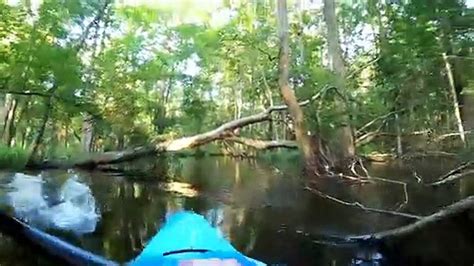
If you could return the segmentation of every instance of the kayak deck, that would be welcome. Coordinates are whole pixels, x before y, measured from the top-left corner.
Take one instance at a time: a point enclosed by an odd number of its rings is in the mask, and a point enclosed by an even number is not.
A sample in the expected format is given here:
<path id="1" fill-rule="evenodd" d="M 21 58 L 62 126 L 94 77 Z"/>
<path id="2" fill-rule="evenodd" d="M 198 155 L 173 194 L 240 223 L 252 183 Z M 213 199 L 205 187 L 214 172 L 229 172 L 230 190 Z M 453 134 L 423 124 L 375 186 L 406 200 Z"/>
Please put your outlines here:
<path id="1" fill-rule="evenodd" d="M 180 211 L 170 216 L 163 227 L 151 240 L 139 256 L 132 261 L 130 265 L 135 266 L 158 265 L 192 265 L 185 262 L 219 259 L 230 263 L 225 265 L 266 265 L 263 263 L 245 256 L 235 249 L 223 236 L 219 229 L 212 227 L 203 216 L 187 211 Z"/>

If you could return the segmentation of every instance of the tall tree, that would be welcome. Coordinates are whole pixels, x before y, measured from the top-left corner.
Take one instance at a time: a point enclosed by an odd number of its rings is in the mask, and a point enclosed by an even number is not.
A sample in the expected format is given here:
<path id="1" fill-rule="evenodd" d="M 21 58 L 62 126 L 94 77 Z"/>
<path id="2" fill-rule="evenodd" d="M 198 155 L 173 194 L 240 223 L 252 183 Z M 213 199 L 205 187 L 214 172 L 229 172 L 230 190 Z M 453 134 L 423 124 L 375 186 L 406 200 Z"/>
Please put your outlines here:
<path id="1" fill-rule="evenodd" d="M 288 17 L 287 4 L 287 0 L 278 0 L 277 15 L 278 19 L 279 45 L 278 81 L 282 97 L 285 103 L 288 107 L 289 112 L 294 122 L 294 129 L 297 143 L 304 157 L 307 169 L 317 174 L 322 174 L 322 168 L 319 163 L 317 147 L 313 147 L 313 143 L 306 129 L 304 115 L 302 110 L 296 98 L 294 91 L 290 88 L 289 81 L 289 66 L 290 62 Z"/>
<path id="2" fill-rule="evenodd" d="M 336 14 L 336 7 L 335 0 L 324 0 L 324 5 L 323 9 L 324 17 L 327 29 L 327 37 L 326 35 L 328 50 L 329 67 L 337 76 L 337 86 L 340 91 L 345 91 L 345 81 L 346 69 L 340 45 L 339 31 Z M 343 123 L 338 130 L 338 134 L 340 143 L 339 148 L 343 160 L 352 159 L 355 155 L 355 149 L 353 133 L 347 108 L 347 102 L 339 97 L 338 98 L 337 105 L 341 107 L 343 111 Z"/>

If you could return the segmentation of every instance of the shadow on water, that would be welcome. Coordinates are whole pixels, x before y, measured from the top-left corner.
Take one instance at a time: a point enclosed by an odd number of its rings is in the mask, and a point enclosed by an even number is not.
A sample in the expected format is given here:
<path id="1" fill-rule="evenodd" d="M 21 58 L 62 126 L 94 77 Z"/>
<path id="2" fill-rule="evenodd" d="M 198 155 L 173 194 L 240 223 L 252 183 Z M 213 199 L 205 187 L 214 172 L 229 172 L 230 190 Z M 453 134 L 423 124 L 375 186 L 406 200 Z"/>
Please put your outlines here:
<path id="1" fill-rule="evenodd" d="M 181 158 L 151 163 L 146 161 L 138 163 L 132 167 L 145 170 L 151 175 L 143 176 L 124 176 L 95 172 L 91 173 L 83 172 L 77 173 L 76 181 L 88 188 L 93 198 L 95 210 L 99 218 L 90 232 L 80 232 L 77 228 L 59 227 L 53 223 L 37 223 L 39 227 L 85 249 L 119 262 L 126 262 L 136 257 L 163 222 L 167 213 L 180 209 L 193 210 L 203 215 L 226 235 L 237 249 L 250 256 L 270 264 L 281 265 L 407 265 L 411 263 L 430 265 L 441 261 L 445 265 L 461 265 L 474 259 L 467 250 L 474 250 L 472 224 L 464 222 L 464 227 L 444 224 L 439 228 L 432 228 L 413 239 L 405 239 L 401 248 L 388 245 L 382 250 L 383 256 L 371 247 L 363 248 L 333 242 L 332 238 L 370 233 L 393 228 L 410 222 L 404 218 L 369 213 L 321 198 L 302 189 L 298 166 L 291 161 L 278 162 L 286 168 L 284 172 L 264 163 L 253 161 L 239 161 L 226 158 Z M 358 201 L 367 206 L 386 209 L 398 209 L 415 214 L 426 215 L 461 198 L 474 194 L 474 181 L 466 179 L 454 185 L 433 190 L 419 185 L 407 186 L 408 202 L 402 185 L 384 183 L 350 185 L 333 181 L 321 182 L 318 188 L 326 193 L 350 201 Z M 72 174 L 65 171 L 46 171 L 36 178 L 41 182 L 34 189 L 30 187 L 26 194 L 32 196 L 35 189 L 41 191 L 40 196 L 47 199 L 42 208 L 51 208 L 63 203 L 64 197 L 61 192 L 71 179 Z M 0 234 L 0 265 L 46 265 L 50 263 L 46 259 L 28 255 L 32 252 Z M 390 165 L 374 164 L 369 171 L 375 176 L 390 178 L 412 183 L 417 182 L 408 168 L 396 164 Z M 451 167 L 450 163 L 421 162 L 411 162 L 426 182 Z M 0 201 L 3 207 L 14 212 L 10 195 L 15 191 L 11 185 L 16 175 L 12 173 L 3 173 L 0 182 Z M 196 195 L 190 195 L 179 190 L 165 189 L 161 182 L 170 180 L 182 184 L 189 184 L 200 193 Z M 449 259 L 458 245 L 456 258 Z"/>

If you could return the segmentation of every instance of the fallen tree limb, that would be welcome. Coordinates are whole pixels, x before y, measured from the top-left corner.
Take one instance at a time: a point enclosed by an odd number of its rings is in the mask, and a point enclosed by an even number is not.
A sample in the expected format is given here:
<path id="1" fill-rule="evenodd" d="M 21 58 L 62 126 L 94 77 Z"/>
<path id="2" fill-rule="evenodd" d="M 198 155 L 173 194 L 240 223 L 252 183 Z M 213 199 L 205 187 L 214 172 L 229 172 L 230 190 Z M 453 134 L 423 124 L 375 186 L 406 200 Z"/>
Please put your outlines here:
<path id="1" fill-rule="evenodd" d="M 397 133 L 384 132 L 380 132 L 377 130 L 375 131 L 369 132 L 364 134 L 360 136 L 356 139 L 356 144 L 359 146 L 367 143 L 378 137 L 397 137 Z M 401 136 L 412 136 L 425 135 L 429 134 L 432 130 L 419 130 L 421 131 L 417 131 L 406 133 L 401 134 Z"/>
<path id="2" fill-rule="evenodd" d="M 357 236 L 348 237 L 347 240 L 350 241 L 363 241 L 384 240 L 393 238 L 402 237 L 410 234 L 422 229 L 428 226 L 449 218 L 470 210 L 474 210 L 474 195 L 469 197 L 444 208 L 433 214 L 428 216 L 423 217 L 417 221 L 417 222 L 400 227 L 372 234 Z"/>
<path id="3" fill-rule="evenodd" d="M 463 163 L 451 170 L 445 174 L 439 177 L 437 180 L 440 181 L 454 174 L 458 173 L 467 168 L 473 165 L 474 163 L 473 161 L 469 161 L 464 163 Z"/>
<path id="4" fill-rule="evenodd" d="M 427 185 L 432 186 L 434 187 L 439 186 L 453 182 L 469 176 L 473 177 L 474 175 L 474 169 L 464 172 L 450 175 L 444 179 L 429 184 Z"/>
<path id="5" fill-rule="evenodd" d="M 95 168 L 100 165 L 121 163 L 134 160 L 142 157 L 167 152 L 176 152 L 184 149 L 193 148 L 209 143 L 216 140 L 232 138 L 237 142 L 256 148 L 264 148 L 266 149 L 279 147 L 294 148 L 293 143 L 287 142 L 280 142 L 253 140 L 252 141 L 242 138 L 235 138 L 233 130 L 257 123 L 271 120 L 271 113 L 288 109 L 286 105 L 279 105 L 270 107 L 260 113 L 227 122 L 212 130 L 192 136 L 161 142 L 154 145 L 138 147 L 133 149 L 115 152 L 108 152 L 92 156 L 86 159 L 70 163 L 66 162 L 52 162 L 38 163 L 32 162 L 26 167 L 41 168 L 69 168 L 73 167 L 91 169 Z M 299 102 L 299 106 L 305 106 L 309 104 L 313 101 L 322 96 L 320 92 L 309 99 L 304 101 Z"/>
<path id="6" fill-rule="evenodd" d="M 426 151 L 424 152 L 413 152 L 405 154 L 402 157 L 402 159 L 410 159 L 424 157 L 440 157 L 453 158 L 457 158 L 459 154 L 442 151 Z"/>
<path id="7" fill-rule="evenodd" d="M 263 150 L 279 148 L 296 149 L 298 148 L 297 143 L 293 141 L 286 140 L 278 141 L 277 140 L 269 141 L 260 140 L 238 137 L 231 137 L 224 140 L 226 140 L 234 142 L 245 145 L 258 150 Z"/>
<path id="8" fill-rule="evenodd" d="M 348 80 L 353 78 L 355 76 L 360 72 L 367 68 L 373 64 L 380 60 L 381 57 L 379 56 L 371 60 L 359 67 L 355 69 L 348 74 L 346 78 L 348 79 Z"/>
<path id="9" fill-rule="evenodd" d="M 356 131 L 356 135 L 358 135 L 362 133 L 365 129 L 369 127 L 375 123 L 380 120 L 384 120 L 394 114 L 399 113 L 405 110 L 406 109 L 400 109 L 402 110 L 393 111 L 378 117 L 377 117 L 369 122 L 367 123 Z"/>
<path id="10" fill-rule="evenodd" d="M 460 133 L 459 132 L 455 132 L 453 133 L 449 133 L 438 136 L 434 139 L 434 142 L 440 142 L 446 139 L 447 138 L 455 136 L 460 136 Z M 472 134 L 474 131 L 465 131 L 464 134 Z"/>
<path id="11" fill-rule="evenodd" d="M 358 202 L 349 202 L 342 200 L 330 195 L 324 193 L 316 189 L 305 186 L 305 189 L 321 197 L 335 202 L 346 206 L 355 207 L 360 209 L 364 211 L 384 214 L 387 215 L 402 217 L 412 219 L 422 219 L 422 217 L 417 215 L 395 211 L 386 210 L 368 207 L 367 207 L 362 204 Z"/>
<path id="12" fill-rule="evenodd" d="M 373 153 L 369 154 L 361 156 L 363 159 L 372 162 L 386 162 L 391 161 L 396 159 L 396 154 L 390 153 Z"/>

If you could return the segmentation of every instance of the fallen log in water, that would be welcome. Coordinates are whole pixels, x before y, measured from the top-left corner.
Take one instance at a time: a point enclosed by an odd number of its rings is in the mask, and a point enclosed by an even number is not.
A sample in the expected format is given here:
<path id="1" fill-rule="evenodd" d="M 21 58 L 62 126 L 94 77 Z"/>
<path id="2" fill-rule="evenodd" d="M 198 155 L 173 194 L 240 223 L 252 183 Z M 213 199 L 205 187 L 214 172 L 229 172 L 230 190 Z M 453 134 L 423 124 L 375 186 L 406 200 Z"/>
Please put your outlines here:
<path id="1" fill-rule="evenodd" d="M 271 120 L 272 113 L 288 109 L 286 105 L 280 105 L 278 106 L 272 106 L 259 113 L 227 122 L 216 128 L 209 131 L 191 136 L 174 139 L 161 142 L 154 145 L 144 146 L 122 151 L 105 152 L 100 154 L 92 155 L 88 158 L 72 162 L 64 161 L 36 162 L 32 161 L 28 163 L 27 167 L 38 169 L 65 168 L 73 168 L 94 169 L 101 165 L 117 164 L 156 154 L 165 153 L 171 153 L 201 146 L 217 140 L 227 140 L 242 144 L 258 150 L 264 150 L 278 148 L 287 148 L 294 149 L 298 147 L 294 141 L 273 141 L 249 139 L 239 137 L 234 134 L 234 130 L 253 124 Z M 310 102 L 319 98 L 321 94 L 317 94 L 310 99 L 300 102 L 299 106 L 307 106 Z"/>
<path id="2" fill-rule="evenodd" d="M 422 218 L 415 222 L 404 226 L 376 233 L 358 236 L 347 237 L 346 241 L 362 247 L 376 247 L 390 265 L 474 265 L 474 256 L 471 254 L 474 249 L 474 195 L 444 208 L 433 214 Z"/>
<path id="3" fill-rule="evenodd" d="M 389 240 L 406 236 L 423 229 L 429 226 L 463 213 L 466 212 L 474 211 L 474 195 L 446 207 L 431 215 L 420 218 L 419 220 L 413 223 L 400 227 L 381 232 L 370 234 L 358 236 L 352 236 L 347 238 L 348 241 L 378 241 Z"/>

